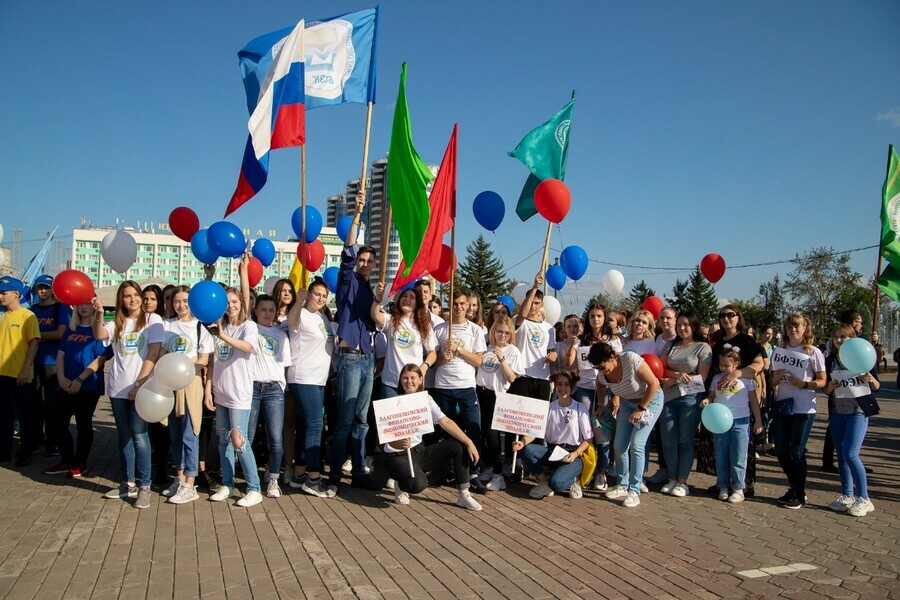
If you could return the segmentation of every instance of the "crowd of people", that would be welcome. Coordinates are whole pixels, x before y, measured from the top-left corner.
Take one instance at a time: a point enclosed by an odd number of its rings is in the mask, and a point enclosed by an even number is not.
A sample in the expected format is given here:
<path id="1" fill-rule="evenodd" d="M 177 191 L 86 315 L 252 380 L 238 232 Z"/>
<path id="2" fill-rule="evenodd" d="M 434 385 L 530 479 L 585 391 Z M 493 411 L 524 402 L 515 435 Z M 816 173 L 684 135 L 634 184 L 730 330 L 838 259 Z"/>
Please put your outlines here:
<path id="1" fill-rule="evenodd" d="M 712 326 L 665 306 L 657 317 L 643 309 L 630 314 L 593 303 L 583 315 L 568 314 L 556 327 L 544 321 L 540 273 L 517 311 L 500 301 L 483 310 L 481 297 L 456 289 L 445 312 L 428 278 L 398 292 L 387 310 L 382 307 L 383 285 L 369 286 L 376 252 L 357 244 L 354 225 L 344 246 L 336 291 L 317 278 L 301 291 L 281 279 L 270 296 L 250 290 L 243 265 L 241 287 L 226 287 L 227 309 L 219 322 L 203 324 L 191 314 L 188 285 L 144 288 L 129 280 L 119 285 L 112 319 L 106 320 L 100 299 L 69 308 L 55 300 L 49 275 L 33 281 L 33 305 L 22 307 L 23 283 L 9 276 L 0 281 L 0 462 L 12 461 L 15 430 L 20 438 L 16 467 L 27 467 L 41 444 L 60 461 L 43 472 L 80 478 L 88 469 L 93 435 L 92 417 L 101 396 L 108 395 L 117 431 L 122 483 L 104 496 L 109 499 L 132 499 L 137 509 L 151 506 L 151 483 L 161 484 L 161 495 L 176 505 L 198 500 L 198 489 L 209 490 L 209 501 L 223 502 L 235 494 L 238 468 L 247 488 L 236 504 L 245 508 L 282 495 L 285 486 L 328 500 L 338 494 L 345 475 L 353 487 L 373 490 L 392 489 L 399 505 L 431 484 L 454 484 L 459 507 L 482 510 L 475 495 L 499 491 L 527 476 L 536 482 L 528 494 L 536 500 L 561 492 L 580 499 L 589 488 L 630 509 L 638 506 L 649 481 L 674 498 L 688 496 L 693 467 L 717 477 L 709 491 L 724 502 L 737 503 L 754 494 L 758 454 L 773 452 L 786 478 L 787 490 L 777 501 L 787 509 L 801 508 L 807 501 L 807 442 L 817 414 L 817 391 L 828 396 L 827 458 L 836 453 L 841 490 L 831 509 L 861 517 L 873 510 L 860 453 L 870 416 L 877 413 L 878 368 L 867 374 L 851 373 L 840 363 L 839 347 L 862 330 L 858 313 L 848 312 L 822 349 L 815 345 L 811 320 L 797 313 L 786 317 L 777 334 L 766 324 L 755 338 L 736 305 L 723 306 Z M 436 433 L 377 445 L 371 402 L 426 390 Z M 196 375 L 190 385 L 175 392 L 174 408 L 163 423 L 147 423 L 136 409 L 135 399 L 166 353 L 183 353 L 193 361 Z M 504 434 L 490 427 L 498 392 L 548 401 L 548 418 L 543 440 Z M 732 415 L 730 429 L 712 434 L 700 425 L 702 412 L 708 404 L 722 404 Z M 659 471 L 647 478 L 649 442 L 657 436 Z M 365 194 L 357 195 L 356 223 L 365 204 Z M 336 312 L 327 309 L 329 293 L 336 293 Z M 662 377 L 652 369 L 651 361 L 662 363 Z M 76 439 L 69 427 L 74 415 Z"/>

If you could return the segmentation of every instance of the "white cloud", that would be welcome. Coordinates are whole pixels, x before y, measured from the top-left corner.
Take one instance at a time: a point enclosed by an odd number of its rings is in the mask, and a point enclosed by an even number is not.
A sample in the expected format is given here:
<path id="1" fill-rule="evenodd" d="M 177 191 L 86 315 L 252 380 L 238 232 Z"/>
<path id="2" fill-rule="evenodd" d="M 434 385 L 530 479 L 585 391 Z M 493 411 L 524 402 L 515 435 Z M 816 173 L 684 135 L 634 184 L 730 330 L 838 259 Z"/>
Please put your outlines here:
<path id="1" fill-rule="evenodd" d="M 896 107 L 891 107 L 887 112 L 876 115 L 876 121 L 885 121 L 889 122 L 892 128 L 900 128 L 900 108 Z"/>

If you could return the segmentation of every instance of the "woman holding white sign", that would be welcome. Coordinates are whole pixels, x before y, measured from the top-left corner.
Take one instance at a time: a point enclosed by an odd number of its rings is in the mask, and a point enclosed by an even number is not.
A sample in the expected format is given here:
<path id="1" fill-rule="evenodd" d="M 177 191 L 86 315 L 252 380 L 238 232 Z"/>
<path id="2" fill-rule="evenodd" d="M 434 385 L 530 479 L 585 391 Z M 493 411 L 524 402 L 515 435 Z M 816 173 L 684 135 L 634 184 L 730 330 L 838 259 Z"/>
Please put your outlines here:
<path id="1" fill-rule="evenodd" d="M 824 388 L 826 384 L 825 361 L 822 352 L 814 346 L 813 326 L 809 319 L 799 314 L 791 314 L 784 320 L 782 335 L 782 342 L 772 355 L 772 385 L 775 397 L 772 409 L 775 423 L 775 450 L 780 464 L 788 479 L 789 487 L 788 492 L 777 501 L 788 509 L 800 509 L 806 502 L 805 490 L 807 474 L 806 445 L 816 414 L 816 391 Z"/>
<path id="2" fill-rule="evenodd" d="M 458 492 L 457 505 L 468 510 L 480 511 L 482 507 L 472 496 L 469 490 L 469 465 L 477 462 L 479 458 L 478 450 L 473 442 L 451 419 L 447 417 L 429 396 L 428 400 L 433 424 L 439 426 L 452 437 L 427 446 L 422 443 L 422 435 L 416 435 L 383 445 L 386 475 L 395 480 L 394 501 L 399 504 L 409 504 L 409 495 L 421 493 L 428 485 L 427 473 L 451 462 L 456 475 Z M 399 376 L 403 394 L 424 392 L 423 381 L 424 375 L 417 364 L 407 364 L 402 369 Z M 411 477 L 407 450 L 409 450 L 413 465 L 413 473 Z"/>
<path id="3" fill-rule="evenodd" d="M 581 498 L 583 493 L 580 478 L 583 468 L 582 455 L 593 442 L 593 433 L 588 408 L 582 403 L 574 400 L 573 394 L 579 377 L 574 371 L 561 370 L 553 375 L 556 399 L 551 402 L 547 418 L 545 435 L 546 445 L 530 443 L 535 439 L 529 435 L 513 443 L 513 451 L 521 451 L 523 460 L 529 471 L 535 475 L 538 483 L 529 493 L 530 498 L 541 499 L 567 489 L 571 498 Z"/>
<path id="4" fill-rule="evenodd" d="M 875 371 L 877 364 L 871 373 L 861 374 L 848 371 L 839 360 L 838 350 L 847 339 L 857 336 L 850 325 L 840 325 L 834 331 L 831 338 L 831 351 L 826 359 L 826 373 L 829 380 L 823 391 L 829 395 L 829 423 L 838 458 L 838 465 L 842 494 L 828 507 L 837 512 L 847 512 L 854 516 L 862 516 L 874 510 L 874 506 L 868 496 L 866 470 L 858 455 L 866 434 L 869 418 L 868 414 L 876 414 L 870 409 L 864 410 L 863 406 L 872 406 L 872 393 L 881 387 Z"/>

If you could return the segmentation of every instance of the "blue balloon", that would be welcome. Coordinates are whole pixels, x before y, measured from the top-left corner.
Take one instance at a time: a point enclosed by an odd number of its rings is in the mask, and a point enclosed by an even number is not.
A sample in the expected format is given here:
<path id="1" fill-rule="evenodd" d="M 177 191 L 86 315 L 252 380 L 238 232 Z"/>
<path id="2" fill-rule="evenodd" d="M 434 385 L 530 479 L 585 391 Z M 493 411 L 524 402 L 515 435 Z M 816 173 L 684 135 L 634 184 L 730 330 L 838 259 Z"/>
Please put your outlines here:
<path id="1" fill-rule="evenodd" d="M 561 290 L 565 286 L 566 280 L 566 275 L 562 268 L 558 265 L 552 265 L 547 270 L 545 276 L 546 281 L 549 286 L 556 290 Z"/>
<path id="2" fill-rule="evenodd" d="M 473 205 L 473 212 L 477 222 L 483 227 L 490 231 L 494 231 L 499 227 L 503 220 L 505 212 L 505 205 L 500 195 L 492 191 L 485 191 L 478 194 L 475 199 Z"/>
<path id="3" fill-rule="evenodd" d="M 265 238 L 260 238 L 255 241 L 252 248 L 252 256 L 258 259 L 263 266 L 266 267 L 270 266 L 274 261 L 276 254 L 276 250 L 273 243 L 269 240 Z"/>
<path id="4" fill-rule="evenodd" d="M 214 264 L 220 256 L 208 246 L 206 229 L 199 229 L 194 235 L 191 240 L 191 250 L 195 257 L 203 264 Z"/>
<path id="5" fill-rule="evenodd" d="M 323 222 L 321 214 L 316 208 L 307 205 L 306 210 L 306 234 L 305 241 L 309 244 L 316 240 L 321 232 L 323 226 Z M 297 208 L 292 215 L 291 221 L 292 227 L 297 239 L 301 238 L 302 230 L 302 208 Z"/>
<path id="6" fill-rule="evenodd" d="M 727 432 L 732 428 L 734 420 L 731 410 L 723 404 L 715 403 L 710 403 L 702 410 L 701 419 L 707 430 L 714 434 L 723 434 Z"/>
<path id="7" fill-rule="evenodd" d="M 560 265 L 567 276 L 572 280 L 577 281 L 583 277 L 587 270 L 588 266 L 588 258 L 587 254 L 581 247 L 573 245 L 565 248 L 561 254 L 560 259 Z"/>
<path id="8" fill-rule="evenodd" d="M 336 227 L 337 234 L 341 241 L 346 243 L 347 237 L 349 233 L 352 226 L 353 216 L 345 216 L 338 220 Z M 358 234 L 359 227 L 357 231 Z"/>
<path id="9" fill-rule="evenodd" d="M 338 284 L 339 268 L 335 266 L 326 268 L 322 276 L 325 283 L 328 287 L 330 292 L 335 293 Z"/>
<path id="10" fill-rule="evenodd" d="M 515 308 L 515 304 L 514 299 L 508 295 L 504 295 L 499 297 L 497 301 L 505 304 L 508 308 L 511 315 L 514 313 Z"/>
<path id="11" fill-rule="evenodd" d="M 202 281 L 191 288 L 188 299 L 189 307 L 192 313 L 201 323 L 208 324 L 218 321 L 225 313 L 228 304 L 226 290 L 219 284 L 212 281 Z"/>
<path id="12" fill-rule="evenodd" d="M 867 373 L 875 366 L 877 358 L 876 352 L 872 344 L 863 338 L 856 337 L 846 340 L 839 349 L 839 359 L 846 369 L 854 373 L 862 374 Z"/>
<path id="13" fill-rule="evenodd" d="M 208 247 L 220 256 L 234 258 L 241 257 L 246 249 L 246 242 L 243 233 L 237 225 L 227 221 L 219 221 L 210 226 L 207 232 L 207 239 Z"/>

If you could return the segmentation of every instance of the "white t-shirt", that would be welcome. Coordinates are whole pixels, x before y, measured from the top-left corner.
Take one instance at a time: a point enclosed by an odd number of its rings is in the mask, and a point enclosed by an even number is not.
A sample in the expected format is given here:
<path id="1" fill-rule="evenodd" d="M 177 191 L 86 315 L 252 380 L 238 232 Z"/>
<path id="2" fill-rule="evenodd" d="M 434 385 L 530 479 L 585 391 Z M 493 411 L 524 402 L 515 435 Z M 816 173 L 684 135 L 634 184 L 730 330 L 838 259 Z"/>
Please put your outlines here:
<path id="1" fill-rule="evenodd" d="M 815 373 L 825 371 L 825 361 L 823 353 L 814 345 L 810 354 L 801 346 L 784 348 L 780 346 L 773 351 L 770 364 L 772 370 L 788 370 L 795 376 L 807 382 L 815 380 Z M 778 386 L 776 400 L 793 398 L 793 414 L 811 414 L 816 413 L 816 391 L 797 388 L 786 381 L 779 381 Z"/>
<path id="2" fill-rule="evenodd" d="M 506 379 L 502 366 L 492 346 L 488 346 L 482 357 L 482 365 L 478 368 L 476 376 L 476 384 L 496 392 L 506 392 L 512 383 Z M 521 354 L 516 346 L 509 344 L 501 348 L 505 361 L 517 376 L 521 376 L 524 371 Z"/>
<path id="3" fill-rule="evenodd" d="M 211 354 L 214 350 L 214 341 L 212 335 L 201 325 L 199 329 L 200 333 L 199 340 L 197 338 L 198 325 L 199 321 L 195 319 L 184 321 L 174 318 L 163 321 L 165 338 L 163 347 L 167 353 L 183 353 L 194 360 L 198 359 L 199 354 Z"/>
<path id="4" fill-rule="evenodd" d="M 462 324 L 452 324 L 452 335 L 451 331 L 451 323 L 446 322 L 439 325 L 434 329 L 438 344 L 438 352 L 441 352 L 448 347 L 451 337 L 458 342 L 458 347 L 472 353 L 483 353 L 486 349 L 483 332 L 479 326 L 469 320 Z M 461 357 L 454 357 L 447 363 L 436 366 L 435 387 L 442 389 L 457 389 L 474 388 L 476 384 L 476 367 Z"/>
<path id="5" fill-rule="evenodd" d="M 516 329 L 516 345 L 522 355 L 526 376 L 538 379 L 549 379 L 553 367 L 545 362 L 548 352 L 556 350 L 557 346 L 554 327 L 546 322 L 538 322 L 525 319 L 521 326 Z"/>
<path id="6" fill-rule="evenodd" d="M 723 378 L 723 374 L 717 374 L 712 379 L 710 389 L 715 390 L 715 402 L 727 406 L 731 411 L 735 419 L 749 417 L 751 413 L 749 392 L 756 389 L 753 381 L 745 378 L 741 378 L 735 381 L 733 385 L 725 389 L 718 389 L 717 384 Z"/>
<path id="7" fill-rule="evenodd" d="M 109 398 L 127 398 L 140 374 L 143 363 L 147 356 L 149 344 L 158 343 L 162 344 L 165 339 L 165 334 L 162 319 L 157 314 L 146 314 L 146 325 L 140 332 L 135 330 L 136 320 L 127 318 L 119 338 L 114 340 L 115 330 L 115 321 L 109 321 L 104 324 L 104 329 L 108 332 L 114 355 L 112 362 L 109 369 L 106 391 Z"/>
<path id="8" fill-rule="evenodd" d="M 423 340 L 414 322 L 408 317 L 401 317 L 398 328 L 394 329 L 393 316 L 386 315 L 383 330 L 387 342 L 385 350 L 385 361 L 381 376 L 383 384 L 392 387 L 398 387 L 400 370 L 407 364 L 412 363 L 418 365 L 422 363 L 425 355 L 437 347 L 437 340 L 433 327 L 429 326 L 428 337 Z"/>
<path id="9" fill-rule="evenodd" d="M 589 409 L 582 403 L 572 400 L 571 404 L 566 407 L 559 406 L 558 400 L 552 400 L 549 409 L 545 437 L 548 443 L 553 444 L 580 445 L 584 440 L 593 440 L 594 434 L 590 421 Z"/>
<path id="10" fill-rule="evenodd" d="M 264 327 L 257 324 L 258 334 L 258 351 L 251 356 L 251 374 L 253 382 L 278 382 L 283 391 L 285 387 L 285 368 L 291 366 L 291 354 L 287 335 L 280 326 L 270 327 Z"/>
<path id="11" fill-rule="evenodd" d="M 252 404 L 253 382 L 251 370 L 251 354 L 258 352 L 258 332 L 256 323 L 249 319 L 238 325 L 224 325 L 222 332 L 234 338 L 251 344 L 250 352 L 239 351 L 219 338 L 216 338 L 212 381 L 215 404 L 227 408 L 250 409 Z"/>
<path id="12" fill-rule="evenodd" d="M 328 321 L 323 314 L 311 312 L 302 307 L 298 329 L 289 331 L 291 364 L 288 370 L 288 383 L 324 386 L 328 378 L 334 346 L 334 324 Z"/>
<path id="13" fill-rule="evenodd" d="M 649 354 L 657 355 L 655 339 L 643 339 L 641 340 L 631 340 L 626 342 L 623 347 L 623 352 L 632 352 L 638 354 L 638 355 Z"/>
<path id="14" fill-rule="evenodd" d="M 444 414 L 429 395 L 429 404 L 432 420 L 436 430 L 439 427 L 437 422 L 446 417 Z M 417 446 L 422 442 L 422 437 L 420 434 L 416 434 L 410 437 L 410 448 Z M 405 452 L 405 450 L 399 450 L 392 447 L 388 444 L 384 444 L 383 447 L 385 453 L 394 453 Z"/>

